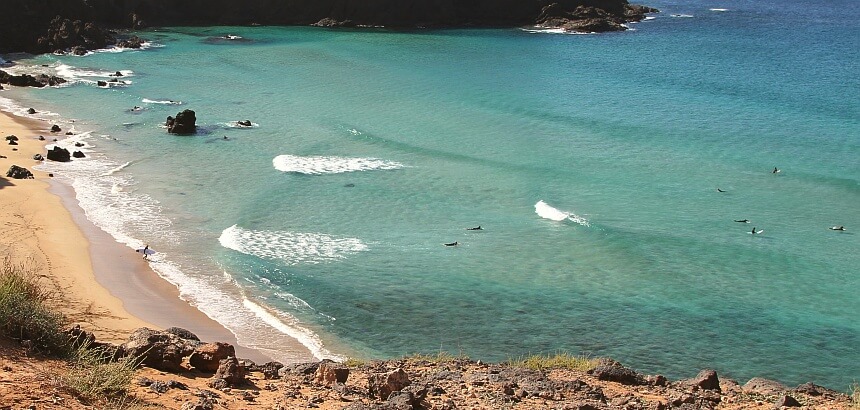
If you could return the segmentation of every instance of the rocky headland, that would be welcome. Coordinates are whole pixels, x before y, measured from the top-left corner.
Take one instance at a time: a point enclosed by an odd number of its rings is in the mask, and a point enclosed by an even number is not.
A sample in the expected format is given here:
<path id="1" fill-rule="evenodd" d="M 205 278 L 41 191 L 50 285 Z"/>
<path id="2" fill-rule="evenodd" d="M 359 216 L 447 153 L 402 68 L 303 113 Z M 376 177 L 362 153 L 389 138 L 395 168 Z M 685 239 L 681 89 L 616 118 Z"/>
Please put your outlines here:
<path id="1" fill-rule="evenodd" d="M 140 47 L 140 39 L 118 39 L 115 33 L 104 28 L 136 29 L 152 26 L 191 25 L 310 25 L 334 27 L 442 28 L 447 27 L 494 27 L 537 26 L 587 32 L 598 32 L 626 30 L 625 23 L 642 20 L 646 13 L 658 11 L 648 7 L 631 5 L 625 0 L 446 0 L 248 0 L 240 2 L 229 0 L 188 0 L 180 2 L 160 0 L 6 0 L 0 7 L 0 53 L 19 52 L 39 53 L 68 52 L 79 54 L 119 43 L 126 47 Z"/>
<path id="2" fill-rule="evenodd" d="M 68 331 L 73 343 L 102 351 L 106 357 L 118 360 L 125 356 L 138 357 L 142 367 L 136 371 L 125 401 L 140 408 L 223 409 L 257 408 L 282 409 L 312 408 L 365 410 L 460 409 L 565 409 L 588 410 L 621 409 L 627 410 L 700 409 L 777 409 L 793 407 L 811 409 L 853 409 L 852 397 L 811 383 L 788 387 L 771 380 L 755 378 L 743 383 L 720 377 L 713 370 L 702 370 L 692 378 L 673 381 L 659 375 L 643 375 L 610 359 L 589 359 L 564 357 L 559 361 L 550 357 L 494 364 L 444 354 L 417 356 L 385 361 L 350 361 L 339 363 L 327 360 L 309 363 L 287 364 L 272 362 L 261 364 L 237 358 L 234 347 L 226 343 L 205 343 L 187 329 L 171 328 L 161 331 L 142 328 L 134 331 L 124 344 L 98 343 L 91 333 L 76 327 Z M 42 364 L 61 374 L 53 377 L 60 380 L 67 364 L 33 357 L 31 351 L 0 341 L 0 404 L 23 408 L 57 409 L 100 408 L 101 402 L 76 398 L 63 384 L 52 384 L 44 371 L 33 370 Z"/>

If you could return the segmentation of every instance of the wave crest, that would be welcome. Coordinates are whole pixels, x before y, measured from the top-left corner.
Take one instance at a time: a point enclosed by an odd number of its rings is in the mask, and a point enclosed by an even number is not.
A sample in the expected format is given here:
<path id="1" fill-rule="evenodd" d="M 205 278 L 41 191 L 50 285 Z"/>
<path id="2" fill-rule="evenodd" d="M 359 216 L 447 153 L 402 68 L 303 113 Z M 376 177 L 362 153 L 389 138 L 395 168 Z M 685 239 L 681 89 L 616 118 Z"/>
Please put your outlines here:
<path id="1" fill-rule="evenodd" d="M 542 200 L 540 200 L 535 205 L 535 213 L 543 218 L 559 222 L 561 221 L 568 220 L 584 226 L 591 226 L 588 220 L 571 212 L 562 211 L 551 206 Z"/>
<path id="2" fill-rule="evenodd" d="M 325 156 L 307 156 L 281 155 L 273 158 L 273 166 L 278 170 L 284 172 L 291 172 L 312 175 L 330 174 L 374 170 L 389 170 L 403 168 L 403 164 L 397 162 L 384 160 L 373 158 L 356 158 Z"/>
<path id="3" fill-rule="evenodd" d="M 352 238 L 340 238 L 318 233 L 304 233 L 281 231 L 263 231 L 247 230 L 234 225 L 222 231 L 219 241 L 222 246 L 242 253 L 265 259 L 281 260 L 289 265 L 306 264 L 317 264 L 345 258 L 347 255 L 366 250 L 367 246 L 360 239 Z"/>

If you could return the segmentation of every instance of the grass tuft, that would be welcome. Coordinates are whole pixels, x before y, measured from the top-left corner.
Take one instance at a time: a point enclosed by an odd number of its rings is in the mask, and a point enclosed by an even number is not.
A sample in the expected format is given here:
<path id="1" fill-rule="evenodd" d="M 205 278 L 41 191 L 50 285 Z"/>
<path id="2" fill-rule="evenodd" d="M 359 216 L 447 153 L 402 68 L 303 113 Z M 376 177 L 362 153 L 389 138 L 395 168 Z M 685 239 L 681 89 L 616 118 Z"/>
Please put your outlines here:
<path id="1" fill-rule="evenodd" d="M 0 271 L 0 336 L 4 336 L 21 341 L 28 340 L 31 349 L 43 353 L 62 356 L 68 353 L 68 337 L 62 330 L 64 322 L 63 316 L 47 307 L 46 302 L 50 296 L 40 284 L 34 269 L 24 263 L 14 263 L 10 257 L 6 255 L 3 259 Z"/>
<path id="2" fill-rule="evenodd" d="M 111 355 L 101 349 L 92 349 L 87 344 L 79 347 L 72 353 L 70 361 L 70 371 L 60 377 L 61 384 L 79 396 L 91 400 L 111 399 L 115 402 L 124 399 L 128 392 L 128 388 L 132 381 L 135 371 L 139 364 L 140 358 L 129 356 L 115 361 L 111 360 Z"/>
<path id="3" fill-rule="evenodd" d="M 851 396 L 852 409 L 856 409 L 860 410 L 860 383 L 854 381 L 850 387 L 851 389 Z"/>
<path id="4" fill-rule="evenodd" d="M 455 355 L 445 351 L 440 350 L 438 353 L 432 354 L 424 354 L 418 353 L 404 357 L 405 360 L 410 361 L 422 361 L 439 364 L 440 363 L 447 363 L 464 360 L 469 360 L 469 357 L 462 353 Z"/>
<path id="5" fill-rule="evenodd" d="M 508 360 L 507 364 L 512 367 L 525 368 L 535 370 L 565 369 L 583 371 L 587 371 L 595 368 L 599 363 L 599 359 L 573 355 L 568 353 L 558 353 L 554 355 L 530 355 Z"/>
<path id="6" fill-rule="evenodd" d="M 354 368 L 363 366 L 367 364 L 367 361 L 351 357 L 346 359 L 343 363 L 346 367 Z"/>

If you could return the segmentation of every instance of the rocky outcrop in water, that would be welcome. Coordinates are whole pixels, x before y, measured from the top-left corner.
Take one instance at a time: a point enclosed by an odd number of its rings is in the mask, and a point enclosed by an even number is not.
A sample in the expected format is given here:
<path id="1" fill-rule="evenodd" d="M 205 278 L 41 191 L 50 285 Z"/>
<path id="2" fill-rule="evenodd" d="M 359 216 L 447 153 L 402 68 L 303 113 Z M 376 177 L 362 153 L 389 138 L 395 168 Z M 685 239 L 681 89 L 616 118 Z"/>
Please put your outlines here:
<path id="1" fill-rule="evenodd" d="M 165 123 L 169 133 L 184 135 L 192 134 L 196 132 L 196 115 L 194 111 L 186 109 L 179 113 L 178 113 L 176 117 L 168 117 Z"/>
<path id="2" fill-rule="evenodd" d="M 440 27 L 512 27 L 538 24 L 575 30 L 594 31 L 608 31 L 624 29 L 622 23 L 640 20 L 653 9 L 630 6 L 625 0 L 470 0 L 248 0 L 240 2 L 229 0 L 185 0 L 177 3 L 160 0 L 71 0 L 61 1 L 5 0 L 0 7 L 0 52 L 23 51 L 42 53 L 79 46 L 85 49 L 101 48 L 114 42 L 112 33 L 99 29 L 95 22 L 105 27 L 136 28 L 148 26 L 193 25 L 314 25 L 330 27 L 381 26 L 392 28 Z M 140 42 L 130 39 L 122 47 L 133 47 Z"/>
<path id="3" fill-rule="evenodd" d="M 21 87 L 35 87 L 40 88 L 48 86 L 56 86 L 67 82 L 65 79 L 55 76 L 50 76 L 43 74 L 41 74 L 34 76 L 28 74 L 14 75 L 8 74 L 7 72 L 0 70 L 0 83 Z"/>
<path id="4" fill-rule="evenodd" d="M 60 162 L 67 162 L 71 161 L 71 153 L 66 149 L 55 146 L 50 150 L 48 151 L 46 157 L 48 160 Z"/>

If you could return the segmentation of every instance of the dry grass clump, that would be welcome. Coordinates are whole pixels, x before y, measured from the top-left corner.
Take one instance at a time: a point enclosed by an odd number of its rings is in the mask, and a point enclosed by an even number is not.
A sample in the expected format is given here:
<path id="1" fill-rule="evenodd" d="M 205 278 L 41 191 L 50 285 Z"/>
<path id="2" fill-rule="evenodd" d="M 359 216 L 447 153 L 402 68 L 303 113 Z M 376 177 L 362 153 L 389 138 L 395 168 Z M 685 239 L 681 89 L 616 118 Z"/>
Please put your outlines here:
<path id="1" fill-rule="evenodd" d="M 14 263 L 10 257 L 6 255 L 3 259 L 0 271 L 0 336 L 5 336 L 25 343 L 30 349 L 42 353 L 63 356 L 68 353 L 68 337 L 62 330 L 64 319 L 61 314 L 50 309 L 46 304 L 50 294 L 40 284 L 34 268 L 25 263 Z"/>
<path id="2" fill-rule="evenodd" d="M 102 349 L 92 348 L 88 345 L 82 345 L 73 352 L 69 360 L 71 369 L 65 374 L 59 377 L 62 386 L 79 396 L 88 400 L 119 399 L 125 397 L 139 363 L 139 358 L 128 356 L 114 361 L 112 355 Z"/>
<path id="3" fill-rule="evenodd" d="M 557 353 L 553 355 L 530 355 L 508 360 L 507 364 L 512 367 L 518 367 L 541 371 L 555 369 L 565 369 L 581 371 L 587 371 L 595 368 L 599 363 L 599 359 L 573 355 L 569 353 Z"/>
<path id="4" fill-rule="evenodd" d="M 51 295 L 40 284 L 33 264 L 13 262 L 11 257 L 7 256 L 2 259 L 0 271 L 0 337 L 7 337 L 20 342 L 32 351 L 68 360 L 70 369 L 66 374 L 51 376 L 64 388 L 82 398 L 107 404 L 112 408 L 128 408 L 125 404 L 127 391 L 138 363 L 137 358 L 129 357 L 118 360 L 112 360 L 112 355 L 100 349 L 90 349 L 89 345 L 75 346 L 69 334 L 64 331 L 66 323 L 63 315 L 55 311 L 47 303 Z"/>
<path id="5" fill-rule="evenodd" d="M 860 383 L 855 381 L 851 386 L 851 392 L 850 399 L 851 397 L 852 408 L 860 410 Z"/>
<path id="6" fill-rule="evenodd" d="M 434 363 L 437 364 L 455 362 L 453 361 L 469 360 L 469 357 L 462 353 L 457 355 L 441 350 L 437 353 L 433 354 L 427 354 L 417 353 L 404 357 L 404 360 L 409 361 L 417 362 L 417 361 Z"/>

